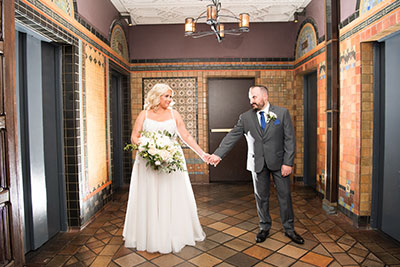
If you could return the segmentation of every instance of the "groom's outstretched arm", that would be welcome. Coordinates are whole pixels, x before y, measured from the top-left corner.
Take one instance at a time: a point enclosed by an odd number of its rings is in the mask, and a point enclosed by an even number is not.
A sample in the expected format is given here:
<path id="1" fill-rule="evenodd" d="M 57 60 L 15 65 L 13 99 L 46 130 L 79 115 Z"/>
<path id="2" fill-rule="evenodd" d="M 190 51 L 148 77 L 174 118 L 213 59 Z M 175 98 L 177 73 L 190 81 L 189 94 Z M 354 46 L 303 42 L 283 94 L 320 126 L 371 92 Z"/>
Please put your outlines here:
<path id="1" fill-rule="evenodd" d="M 220 159 L 224 158 L 227 153 L 232 149 L 239 139 L 243 136 L 244 132 L 244 127 L 242 119 L 242 115 L 241 114 L 237 123 L 231 131 L 224 137 L 219 146 L 216 150 L 215 149 L 214 155 L 218 156 Z"/>

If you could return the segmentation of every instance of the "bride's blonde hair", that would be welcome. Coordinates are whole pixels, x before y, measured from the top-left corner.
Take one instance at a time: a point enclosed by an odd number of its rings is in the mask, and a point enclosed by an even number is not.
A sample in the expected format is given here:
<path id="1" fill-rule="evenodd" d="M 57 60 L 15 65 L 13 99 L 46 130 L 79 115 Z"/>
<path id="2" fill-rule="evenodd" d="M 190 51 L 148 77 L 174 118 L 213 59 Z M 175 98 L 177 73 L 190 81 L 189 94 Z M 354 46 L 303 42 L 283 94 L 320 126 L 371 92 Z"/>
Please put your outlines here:
<path id="1" fill-rule="evenodd" d="M 155 109 L 160 103 L 160 97 L 164 94 L 169 90 L 172 92 L 172 97 L 174 94 L 174 92 L 169 85 L 160 83 L 156 83 L 148 93 L 146 98 L 145 101 L 144 109 L 147 110 Z M 172 107 L 174 103 L 173 100 L 170 104 L 170 107 Z"/>

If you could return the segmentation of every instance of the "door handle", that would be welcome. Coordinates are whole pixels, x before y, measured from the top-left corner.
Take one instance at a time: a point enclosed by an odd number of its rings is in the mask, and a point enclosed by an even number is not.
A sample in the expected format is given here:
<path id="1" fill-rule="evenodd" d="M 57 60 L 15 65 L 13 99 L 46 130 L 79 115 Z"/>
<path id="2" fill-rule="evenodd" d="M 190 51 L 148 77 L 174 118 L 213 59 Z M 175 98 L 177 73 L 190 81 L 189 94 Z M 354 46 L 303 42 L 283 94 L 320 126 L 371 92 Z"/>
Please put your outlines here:
<path id="1" fill-rule="evenodd" d="M 213 133 L 228 133 L 233 129 L 231 128 L 217 128 L 209 130 Z"/>

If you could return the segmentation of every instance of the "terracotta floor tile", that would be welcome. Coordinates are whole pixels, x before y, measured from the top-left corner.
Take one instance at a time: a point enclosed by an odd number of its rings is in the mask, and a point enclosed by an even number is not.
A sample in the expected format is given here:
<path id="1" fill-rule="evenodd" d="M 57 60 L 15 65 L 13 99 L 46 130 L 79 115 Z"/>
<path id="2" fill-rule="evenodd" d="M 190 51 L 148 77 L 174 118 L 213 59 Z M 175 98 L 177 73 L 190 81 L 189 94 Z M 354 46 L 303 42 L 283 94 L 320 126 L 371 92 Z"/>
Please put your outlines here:
<path id="1" fill-rule="evenodd" d="M 207 253 L 223 260 L 232 256 L 238 252 L 234 250 L 225 246 L 219 246 L 217 247 L 212 249 L 207 252 Z"/>
<path id="2" fill-rule="evenodd" d="M 157 253 L 150 253 L 146 251 L 135 251 L 135 253 L 143 257 L 148 260 L 151 260 L 158 257 L 162 255 L 163 254 Z"/>
<path id="3" fill-rule="evenodd" d="M 114 259 L 114 262 L 123 267 L 134 266 L 142 263 L 146 261 L 146 259 L 133 252 L 129 254 L 116 259 Z"/>
<path id="4" fill-rule="evenodd" d="M 235 218 L 236 217 L 228 217 L 220 221 L 222 222 L 233 226 L 234 225 L 236 226 L 238 224 L 242 222 L 243 222 L 243 220 Z"/>
<path id="5" fill-rule="evenodd" d="M 194 247 L 190 246 L 186 246 L 178 253 L 176 253 L 176 255 L 186 260 L 188 260 L 198 255 L 203 253 L 204 252 Z"/>
<path id="6" fill-rule="evenodd" d="M 332 254 L 336 261 L 342 265 L 358 265 L 356 261 L 347 254 L 345 253 L 334 253 Z"/>
<path id="7" fill-rule="evenodd" d="M 279 253 L 275 253 L 265 259 L 263 260 L 266 262 L 274 265 L 277 266 L 283 267 L 292 265 L 296 260 L 285 255 Z"/>
<path id="8" fill-rule="evenodd" d="M 196 244 L 196 248 L 201 250 L 203 251 L 207 251 L 218 246 L 219 245 L 218 243 L 211 240 L 205 239 L 205 240 L 201 242 L 197 242 Z"/>
<path id="9" fill-rule="evenodd" d="M 106 245 L 104 249 L 101 251 L 100 255 L 105 256 L 112 256 L 118 251 L 121 246 L 119 245 Z"/>
<path id="10" fill-rule="evenodd" d="M 289 256 L 293 258 L 298 259 L 303 256 L 303 255 L 307 253 L 307 250 L 303 249 L 291 245 L 287 245 L 285 246 L 279 250 L 277 251 L 280 253 Z"/>
<path id="11" fill-rule="evenodd" d="M 227 262 L 235 266 L 242 267 L 252 266 L 256 264 L 259 260 L 255 258 L 242 253 L 238 253 L 225 260 Z"/>
<path id="12" fill-rule="evenodd" d="M 183 262 L 184 260 L 178 257 L 173 254 L 165 254 L 161 256 L 153 260 L 152 259 L 152 263 L 156 264 L 156 265 L 168 267 L 177 265 L 178 264 Z"/>
<path id="13" fill-rule="evenodd" d="M 291 242 L 291 239 L 285 236 L 283 232 L 278 232 L 270 236 L 272 238 L 278 240 L 282 242 L 287 243 Z"/>
<path id="14" fill-rule="evenodd" d="M 312 251 L 319 254 L 326 256 L 331 257 L 331 255 L 320 243 L 319 245 L 315 247 Z"/>
<path id="15" fill-rule="evenodd" d="M 344 250 L 335 243 L 331 242 L 329 243 L 322 243 L 322 244 L 326 249 L 327 250 L 329 251 L 327 252 L 333 253 L 337 253 L 344 252 Z"/>
<path id="16" fill-rule="evenodd" d="M 216 230 L 221 231 L 222 231 L 230 227 L 230 225 L 223 223 L 219 222 L 214 223 L 207 226 Z"/>
<path id="17" fill-rule="evenodd" d="M 382 267 L 386 266 L 386 265 L 380 262 L 373 261 L 369 259 L 366 259 L 362 264 L 363 266 L 374 267 Z M 396 265 L 389 265 L 393 267 L 394 266 Z"/>
<path id="18" fill-rule="evenodd" d="M 225 246 L 229 247 L 238 251 L 241 251 L 251 246 L 252 244 L 246 241 L 239 239 L 235 239 L 233 240 L 228 242 L 224 244 Z"/>
<path id="19" fill-rule="evenodd" d="M 318 254 L 313 252 L 309 252 L 300 259 L 300 260 L 313 265 L 322 267 L 323 266 L 328 266 L 333 260 L 333 258 Z"/>
<path id="20" fill-rule="evenodd" d="M 222 260 L 215 257 L 209 254 L 205 253 L 204 253 L 188 261 L 198 266 L 200 266 L 209 267 L 214 266 L 222 262 Z"/>
<path id="21" fill-rule="evenodd" d="M 68 260 L 70 257 L 71 256 L 66 256 L 58 255 L 56 256 L 50 261 L 45 265 L 56 267 L 59 266 L 63 266 Z"/>
<path id="22" fill-rule="evenodd" d="M 237 237 L 247 232 L 247 231 L 237 227 L 233 227 L 223 230 L 223 232 L 232 236 Z"/>
<path id="23" fill-rule="evenodd" d="M 254 243 L 256 238 L 256 234 L 251 232 L 248 232 L 238 237 L 239 238 L 248 242 L 253 243 Z"/>
<path id="24" fill-rule="evenodd" d="M 225 231 L 223 232 L 219 232 L 213 235 L 208 237 L 208 239 L 216 242 L 221 244 L 226 242 L 234 238 L 232 235 L 225 233 Z"/>
<path id="25" fill-rule="evenodd" d="M 222 214 L 218 212 L 217 212 L 215 213 L 214 213 L 208 216 L 207 217 L 214 220 L 219 221 L 224 219 L 228 217 L 227 215 Z"/>
<path id="26" fill-rule="evenodd" d="M 243 253 L 247 254 L 248 255 L 257 259 L 261 260 L 267 257 L 274 252 L 272 252 L 272 251 L 259 246 L 255 245 L 243 251 Z"/>
<path id="27" fill-rule="evenodd" d="M 255 265 L 253 266 L 256 267 L 273 267 L 274 265 L 269 264 L 265 262 L 260 262 Z"/>
<path id="28" fill-rule="evenodd" d="M 267 238 L 264 242 L 260 243 L 257 244 L 260 246 L 266 248 L 273 251 L 276 251 L 283 247 L 286 244 L 282 242 L 271 238 Z"/>
<path id="29" fill-rule="evenodd" d="M 95 267 L 100 266 L 106 266 L 111 262 L 112 258 L 111 256 L 97 256 L 91 265 L 91 266 Z"/>
<path id="30" fill-rule="evenodd" d="M 250 222 L 247 221 L 240 223 L 236 225 L 235 226 L 242 229 L 249 231 L 251 231 L 257 228 L 258 230 L 258 225 L 252 223 Z"/>

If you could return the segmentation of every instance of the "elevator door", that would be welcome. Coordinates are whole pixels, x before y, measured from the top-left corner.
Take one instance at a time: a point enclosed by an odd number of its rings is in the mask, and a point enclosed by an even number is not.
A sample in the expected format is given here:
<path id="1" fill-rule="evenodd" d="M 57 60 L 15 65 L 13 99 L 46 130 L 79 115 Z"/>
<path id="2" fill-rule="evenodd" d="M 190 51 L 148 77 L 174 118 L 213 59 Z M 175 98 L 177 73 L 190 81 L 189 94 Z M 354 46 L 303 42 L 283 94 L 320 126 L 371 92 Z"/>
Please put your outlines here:
<path id="1" fill-rule="evenodd" d="M 317 72 L 312 72 L 314 73 L 309 74 L 304 77 L 304 184 L 315 188 L 316 180 L 316 173 L 317 151 Z"/>
<path id="2" fill-rule="evenodd" d="M 400 143 L 398 139 L 400 135 L 400 126 L 399 122 L 400 106 L 399 107 L 400 93 L 399 87 L 400 81 L 400 76 L 398 72 L 400 68 L 400 34 L 397 35 L 385 41 L 385 107 L 384 111 L 385 115 L 384 119 L 385 123 L 384 130 L 384 151 L 383 174 L 382 214 L 382 231 L 400 241 L 400 226 L 399 228 L 400 216 L 399 210 L 400 204 Z"/>

